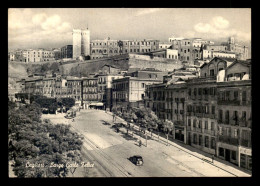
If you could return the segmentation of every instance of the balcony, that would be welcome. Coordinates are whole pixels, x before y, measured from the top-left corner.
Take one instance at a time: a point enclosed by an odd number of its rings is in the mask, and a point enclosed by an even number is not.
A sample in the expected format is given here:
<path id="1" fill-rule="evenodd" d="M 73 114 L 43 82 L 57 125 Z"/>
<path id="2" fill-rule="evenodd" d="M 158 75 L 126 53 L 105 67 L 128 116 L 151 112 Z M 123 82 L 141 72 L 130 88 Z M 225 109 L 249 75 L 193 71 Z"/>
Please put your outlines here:
<path id="1" fill-rule="evenodd" d="M 174 125 L 179 126 L 184 126 L 184 122 L 182 121 L 174 121 Z"/>
<path id="2" fill-rule="evenodd" d="M 202 128 L 195 128 L 195 131 L 198 132 L 202 133 Z"/>
<path id="3" fill-rule="evenodd" d="M 204 95 L 204 100 L 207 101 L 208 101 L 209 96 L 208 95 Z"/>
<path id="4" fill-rule="evenodd" d="M 220 105 L 228 105 L 239 106 L 240 104 L 240 100 L 219 100 L 216 102 Z"/>
<path id="5" fill-rule="evenodd" d="M 219 140 L 218 138 L 219 142 L 221 142 L 226 143 L 231 145 L 235 145 L 235 146 L 239 145 L 239 140 L 237 138 L 233 138 L 229 136 L 219 136 Z"/>
<path id="6" fill-rule="evenodd" d="M 239 126 L 239 121 L 237 120 L 231 119 L 230 122 L 231 125 L 234 126 Z"/>
<path id="7" fill-rule="evenodd" d="M 204 113 L 195 113 L 195 116 L 200 118 L 204 117 Z"/>
<path id="8" fill-rule="evenodd" d="M 204 114 L 205 119 L 206 118 L 215 119 L 215 114 L 211 114 L 207 113 L 208 114 Z"/>
<path id="9" fill-rule="evenodd" d="M 248 147 L 251 148 L 252 146 L 251 140 L 241 139 L 240 140 L 240 145 L 244 147 Z"/>
<path id="10" fill-rule="evenodd" d="M 251 101 L 243 101 L 242 100 L 241 105 L 246 106 L 251 106 Z"/>
<path id="11" fill-rule="evenodd" d="M 165 112 L 165 109 L 159 108 L 161 109 L 158 109 L 159 112 Z"/>
<path id="12" fill-rule="evenodd" d="M 215 135 L 215 131 L 213 130 L 204 129 L 204 133 L 211 135 L 215 136 L 213 135 Z"/>
<path id="13" fill-rule="evenodd" d="M 172 113 L 172 109 L 165 109 L 165 112 L 168 113 Z"/>

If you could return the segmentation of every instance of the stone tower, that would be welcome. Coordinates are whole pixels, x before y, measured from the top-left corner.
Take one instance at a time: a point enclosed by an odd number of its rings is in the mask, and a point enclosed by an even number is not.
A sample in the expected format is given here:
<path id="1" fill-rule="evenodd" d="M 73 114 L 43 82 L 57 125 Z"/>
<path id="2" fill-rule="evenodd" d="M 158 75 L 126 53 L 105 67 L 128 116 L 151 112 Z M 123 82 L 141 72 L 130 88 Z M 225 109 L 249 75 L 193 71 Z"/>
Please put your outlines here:
<path id="1" fill-rule="evenodd" d="M 90 56 L 90 31 L 87 29 L 73 29 L 73 59 L 79 59 L 81 55 L 84 59 L 88 56 Z"/>

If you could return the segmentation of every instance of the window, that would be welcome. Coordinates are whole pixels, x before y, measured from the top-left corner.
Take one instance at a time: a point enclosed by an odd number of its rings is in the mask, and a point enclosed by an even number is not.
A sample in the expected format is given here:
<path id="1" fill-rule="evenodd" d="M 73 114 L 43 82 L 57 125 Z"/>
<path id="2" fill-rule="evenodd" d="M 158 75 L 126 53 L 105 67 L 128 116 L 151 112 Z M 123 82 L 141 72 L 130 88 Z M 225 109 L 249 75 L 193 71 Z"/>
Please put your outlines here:
<path id="1" fill-rule="evenodd" d="M 193 134 L 193 143 L 196 144 L 197 144 L 197 135 L 195 134 Z"/>
<path id="2" fill-rule="evenodd" d="M 202 135 L 199 135 L 199 145 L 203 146 L 201 145 L 203 145 L 202 139 Z"/>
<path id="3" fill-rule="evenodd" d="M 188 91 L 188 95 L 191 96 L 191 89 L 189 87 Z"/>
<path id="4" fill-rule="evenodd" d="M 212 137 L 211 140 L 211 149 L 215 149 L 216 145 L 215 142 L 215 138 Z"/>
<path id="5" fill-rule="evenodd" d="M 193 123 L 193 128 L 196 128 L 196 120 L 194 118 Z"/>
<path id="6" fill-rule="evenodd" d="M 224 149 L 223 148 L 219 148 L 219 156 L 224 157 Z"/>
<path id="7" fill-rule="evenodd" d="M 238 91 L 234 91 L 234 100 L 238 100 Z"/>
<path id="8" fill-rule="evenodd" d="M 205 147 L 209 148 L 209 137 L 207 136 L 205 136 Z"/>
<path id="9" fill-rule="evenodd" d="M 215 114 L 215 106 L 212 106 L 211 111 L 212 114 Z"/>
<path id="10" fill-rule="evenodd" d="M 214 76 L 214 69 L 213 69 L 211 70 L 210 71 L 210 76 Z"/>
<path id="11" fill-rule="evenodd" d="M 247 92 L 245 91 L 243 91 L 242 94 L 242 101 L 246 101 L 247 96 Z"/>
<path id="12" fill-rule="evenodd" d="M 208 121 L 205 121 L 205 125 L 204 128 L 207 129 L 208 129 Z"/>
<path id="13" fill-rule="evenodd" d="M 223 116 L 223 111 L 221 110 L 219 110 L 219 118 L 218 118 L 220 123 L 222 123 L 222 118 L 223 120 L 222 114 Z"/>
<path id="14" fill-rule="evenodd" d="M 229 124 L 229 110 L 227 110 L 225 114 L 225 124 Z"/>
<path id="15" fill-rule="evenodd" d="M 231 158 L 232 160 L 236 160 L 237 159 L 236 155 L 236 151 L 231 151 Z"/>
<path id="16" fill-rule="evenodd" d="M 145 83 L 142 83 L 142 88 L 145 88 Z"/>
<path id="17" fill-rule="evenodd" d="M 200 119 L 199 122 L 198 128 L 202 128 L 202 121 Z"/>
<path id="18" fill-rule="evenodd" d="M 188 119 L 188 126 L 191 126 L 191 119 Z"/>

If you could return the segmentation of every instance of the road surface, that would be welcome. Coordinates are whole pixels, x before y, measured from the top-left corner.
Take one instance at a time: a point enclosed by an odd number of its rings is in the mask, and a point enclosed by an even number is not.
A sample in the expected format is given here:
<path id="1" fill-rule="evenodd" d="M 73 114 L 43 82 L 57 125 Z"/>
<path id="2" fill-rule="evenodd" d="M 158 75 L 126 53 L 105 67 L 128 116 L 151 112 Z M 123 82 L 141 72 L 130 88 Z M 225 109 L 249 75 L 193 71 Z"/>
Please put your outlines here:
<path id="1" fill-rule="evenodd" d="M 71 122 L 73 129 L 80 133 L 84 136 L 83 151 L 85 160 L 94 163 L 94 168 L 86 168 L 83 170 L 78 169 L 74 176 L 80 177 L 81 176 L 88 176 L 92 169 L 96 171 L 90 174 L 94 177 L 232 177 L 234 175 L 210 164 L 187 153 L 173 146 L 168 146 L 162 141 L 157 142 L 157 137 L 154 135 L 152 139 L 148 138 L 148 143 L 147 147 L 144 145 L 140 148 L 137 142 L 140 138 L 145 145 L 145 139 L 136 134 L 131 135 L 127 135 L 125 129 L 121 128 L 118 134 L 113 126 L 113 120 L 112 116 L 100 110 L 82 110 L 77 115 L 74 122 Z M 144 160 L 144 166 L 136 166 L 127 159 L 134 155 L 141 155 Z"/>

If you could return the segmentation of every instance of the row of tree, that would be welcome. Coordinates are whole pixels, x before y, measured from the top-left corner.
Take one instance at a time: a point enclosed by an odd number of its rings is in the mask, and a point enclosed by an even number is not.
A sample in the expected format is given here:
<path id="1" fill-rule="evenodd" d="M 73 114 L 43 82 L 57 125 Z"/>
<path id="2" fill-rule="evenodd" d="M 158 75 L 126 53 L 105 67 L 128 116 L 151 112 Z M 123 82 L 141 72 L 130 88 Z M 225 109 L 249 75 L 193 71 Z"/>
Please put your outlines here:
<path id="1" fill-rule="evenodd" d="M 28 93 L 19 93 L 14 96 L 17 98 L 19 98 L 24 104 L 26 99 L 30 99 L 30 103 L 35 102 L 43 109 L 43 113 L 55 113 L 58 108 L 62 111 L 60 112 L 65 112 L 75 105 L 75 99 L 73 98 L 48 98 L 44 96 L 38 95 L 30 95 L 29 97 Z"/>
<path id="2" fill-rule="evenodd" d="M 151 139 L 153 131 L 157 131 L 158 133 L 158 140 L 159 138 L 159 133 L 162 132 L 167 136 L 167 146 L 168 144 L 168 138 L 169 134 L 173 131 L 173 126 L 174 126 L 172 121 L 166 119 L 166 120 L 159 119 L 155 113 L 149 109 L 145 108 L 131 108 L 126 111 L 123 112 L 123 113 L 116 108 L 113 108 L 112 111 L 115 115 L 122 118 L 128 122 L 128 125 L 130 125 L 130 123 L 134 123 L 138 125 L 140 132 L 142 129 L 145 133 L 145 130 L 149 130 L 151 133 Z M 147 145 L 147 141 L 146 139 L 146 143 Z"/>
<path id="3" fill-rule="evenodd" d="M 62 124 L 53 125 L 49 120 L 41 121 L 41 116 L 42 112 L 40 106 L 36 103 L 28 104 L 23 106 L 17 107 L 15 103 L 9 102 L 8 105 L 8 145 L 9 161 L 13 162 L 13 172 L 18 177 L 66 177 L 69 171 L 74 172 L 71 168 L 64 166 L 68 163 L 76 162 L 80 163 L 81 157 L 82 137 L 76 133 L 70 130 L 70 126 Z M 64 165 L 63 167 L 50 167 L 51 164 Z"/>

